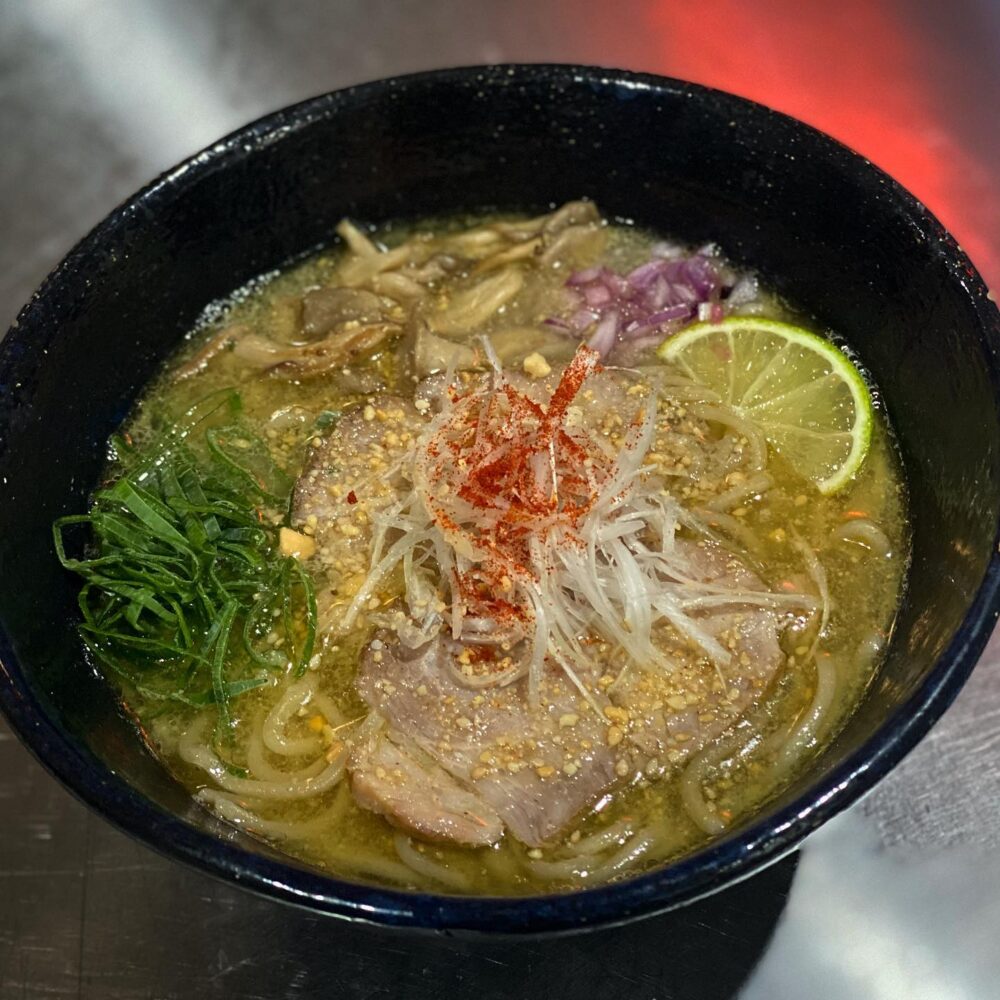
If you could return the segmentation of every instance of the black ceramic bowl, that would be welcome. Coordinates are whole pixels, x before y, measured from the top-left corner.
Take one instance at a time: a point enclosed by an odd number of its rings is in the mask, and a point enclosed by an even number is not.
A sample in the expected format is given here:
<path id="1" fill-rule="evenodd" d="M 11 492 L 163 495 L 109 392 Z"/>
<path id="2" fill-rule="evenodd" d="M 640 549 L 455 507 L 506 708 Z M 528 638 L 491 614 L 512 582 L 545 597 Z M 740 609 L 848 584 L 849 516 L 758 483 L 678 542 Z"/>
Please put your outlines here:
<path id="1" fill-rule="evenodd" d="M 114 212 L 73 250 L 34 296 L 0 347 L 0 660 L 0 704 L 20 737 L 58 778 L 105 817 L 162 852 L 262 893 L 327 913 L 395 925 L 513 932 L 593 927 L 677 906 L 760 869 L 863 793 L 911 749 L 958 692 L 988 637 L 1000 606 L 997 531 L 1000 485 L 997 357 L 1000 319 L 973 267 L 935 219 L 905 191 L 860 156 L 794 120 L 726 94 L 667 79 L 590 68 L 529 66 L 451 70 L 369 84 L 317 98 L 254 123 L 169 172 Z M 642 877 L 576 894 L 522 899 L 459 898 L 390 891 L 341 882 L 288 859 L 204 813 L 144 748 L 109 688 L 86 667 L 74 632 L 76 580 L 61 571 L 52 551 L 50 524 L 61 514 L 83 511 L 104 459 L 104 442 L 205 305 L 252 278 L 327 242 L 341 216 L 373 221 L 486 208 L 536 210 L 583 195 L 594 199 L 605 213 L 694 241 L 715 241 L 826 326 L 842 332 L 875 376 L 898 438 L 910 487 L 914 552 L 908 590 L 885 666 L 858 711 L 815 767 L 757 816 L 691 856 Z"/>

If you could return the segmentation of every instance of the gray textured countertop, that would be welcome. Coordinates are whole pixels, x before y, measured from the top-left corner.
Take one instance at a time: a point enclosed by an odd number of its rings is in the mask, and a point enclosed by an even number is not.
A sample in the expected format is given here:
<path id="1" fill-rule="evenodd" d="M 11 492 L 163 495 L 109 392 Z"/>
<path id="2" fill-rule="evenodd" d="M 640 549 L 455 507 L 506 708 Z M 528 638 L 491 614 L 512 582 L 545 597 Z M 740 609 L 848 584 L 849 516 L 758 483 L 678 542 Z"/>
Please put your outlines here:
<path id="1" fill-rule="evenodd" d="M 697 908 L 594 937 L 545 943 L 482 943 L 377 935 L 262 901 L 171 863 L 118 833 L 70 797 L 0 725 L 0 1000 L 41 997 L 134 998 L 407 997 L 671 997 L 822 998 L 972 1000 L 1000 995 L 1000 713 L 1000 642 L 995 636 L 974 676 L 951 710 L 918 749 L 861 804 L 810 839 L 799 856 Z M 270 3 L 260 0 L 11 0 L 0 8 L 0 256 L 0 319 L 8 321 L 53 264 L 98 218 L 155 173 L 255 116 L 313 94 L 364 79 L 449 64 L 501 61 L 589 61 L 668 73 L 743 93 L 816 124 L 864 152 L 923 198 L 957 236 L 995 288 L 1000 282 L 1000 6 L 992 1 L 843 0 L 835 5 L 726 0 L 680 3 L 369 1 Z"/>

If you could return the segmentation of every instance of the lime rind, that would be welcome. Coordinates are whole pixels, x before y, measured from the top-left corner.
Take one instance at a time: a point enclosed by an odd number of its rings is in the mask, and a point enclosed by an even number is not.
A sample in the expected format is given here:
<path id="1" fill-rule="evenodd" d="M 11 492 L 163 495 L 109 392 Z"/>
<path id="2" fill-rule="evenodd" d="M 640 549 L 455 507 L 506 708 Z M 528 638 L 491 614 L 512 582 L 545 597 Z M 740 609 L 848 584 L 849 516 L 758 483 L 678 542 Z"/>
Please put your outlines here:
<path id="1" fill-rule="evenodd" d="M 873 415 L 872 397 L 860 373 L 843 351 L 830 342 L 809 331 L 786 323 L 754 317 L 732 317 L 717 323 L 696 323 L 666 340 L 657 351 L 663 360 L 677 364 L 690 378 L 717 391 L 729 405 L 759 425 L 773 448 L 814 483 L 821 493 L 829 495 L 843 488 L 855 475 L 865 459 L 871 442 Z M 837 455 L 825 464 L 815 457 L 824 451 Z"/>

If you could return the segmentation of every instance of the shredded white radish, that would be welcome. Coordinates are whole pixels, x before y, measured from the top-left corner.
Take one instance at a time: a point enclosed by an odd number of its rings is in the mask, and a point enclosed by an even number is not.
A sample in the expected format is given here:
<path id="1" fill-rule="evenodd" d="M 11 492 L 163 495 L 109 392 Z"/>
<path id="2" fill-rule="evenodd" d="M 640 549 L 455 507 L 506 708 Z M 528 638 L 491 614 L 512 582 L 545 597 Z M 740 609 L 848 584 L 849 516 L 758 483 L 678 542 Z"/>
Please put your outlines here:
<path id="1" fill-rule="evenodd" d="M 520 644 L 519 660 L 494 677 L 505 684 L 526 674 L 530 702 L 537 703 L 546 663 L 557 665 L 595 710 L 594 696 L 582 679 L 601 669 L 599 642 L 611 642 L 642 668 L 670 670 L 671 663 L 655 638 L 663 622 L 700 649 L 722 677 L 733 656 L 705 626 L 702 612 L 721 605 L 816 609 L 815 598 L 736 586 L 731 578 L 711 579 L 692 562 L 692 543 L 678 544 L 676 536 L 682 526 L 710 538 L 707 526 L 677 503 L 645 465 L 656 431 L 658 389 L 646 393 L 618 448 L 565 420 L 570 402 L 598 367 L 596 354 L 581 347 L 546 406 L 517 391 L 504 373 L 488 339 L 481 338 L 490 374 L 463 387 L 450 372 L 440 407 L 397 470 L 408 485 L 401 499 L 375 516 L 371 569 L 341 621 L 345 630 L 351 627 L 396 567 L 401 566 L 408 614 L 375 616 L 410 646 L 430 638 L 445 624 L 456 642 Z M 827 599 L 814 565 L 809 567 L 823 599 L 825 623 Z"/>

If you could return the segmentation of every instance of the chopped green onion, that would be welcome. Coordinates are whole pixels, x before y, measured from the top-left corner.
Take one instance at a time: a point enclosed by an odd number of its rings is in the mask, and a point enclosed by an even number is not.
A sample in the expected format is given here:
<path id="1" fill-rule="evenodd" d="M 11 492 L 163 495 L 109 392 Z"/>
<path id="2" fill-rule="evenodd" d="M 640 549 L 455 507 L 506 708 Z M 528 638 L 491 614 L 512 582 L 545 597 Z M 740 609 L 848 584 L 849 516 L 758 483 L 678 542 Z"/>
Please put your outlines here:
<path id="1" fill-rule="evenodd" d="M 272 459 L 266 444 L 233 420 L 242 408 L 239 394 L 225 389 L 195 404 L 152 443 L 137 449 L 125 435 L 111 439 L 118 479 L 95 494 L 89 514 L 63 517 L 53 525 L 55 551 L 63 566 L 84 578 L 79 598 L 81 637 L 94 662 L 129 684 L 145 699 L 204 707 L 214 705 L 218 713 L 217 735 L 231 731 L 233 700 L 265 683 L 288 663 L 297 675 L 304 671 L 313 653 L 317 624 L 316 601 L 311 579 L 298 560 L 280 555 L 277 525 L 287 507 L 293 480 Z M 87 543 L 76 536 L 89 527 Z"/>

